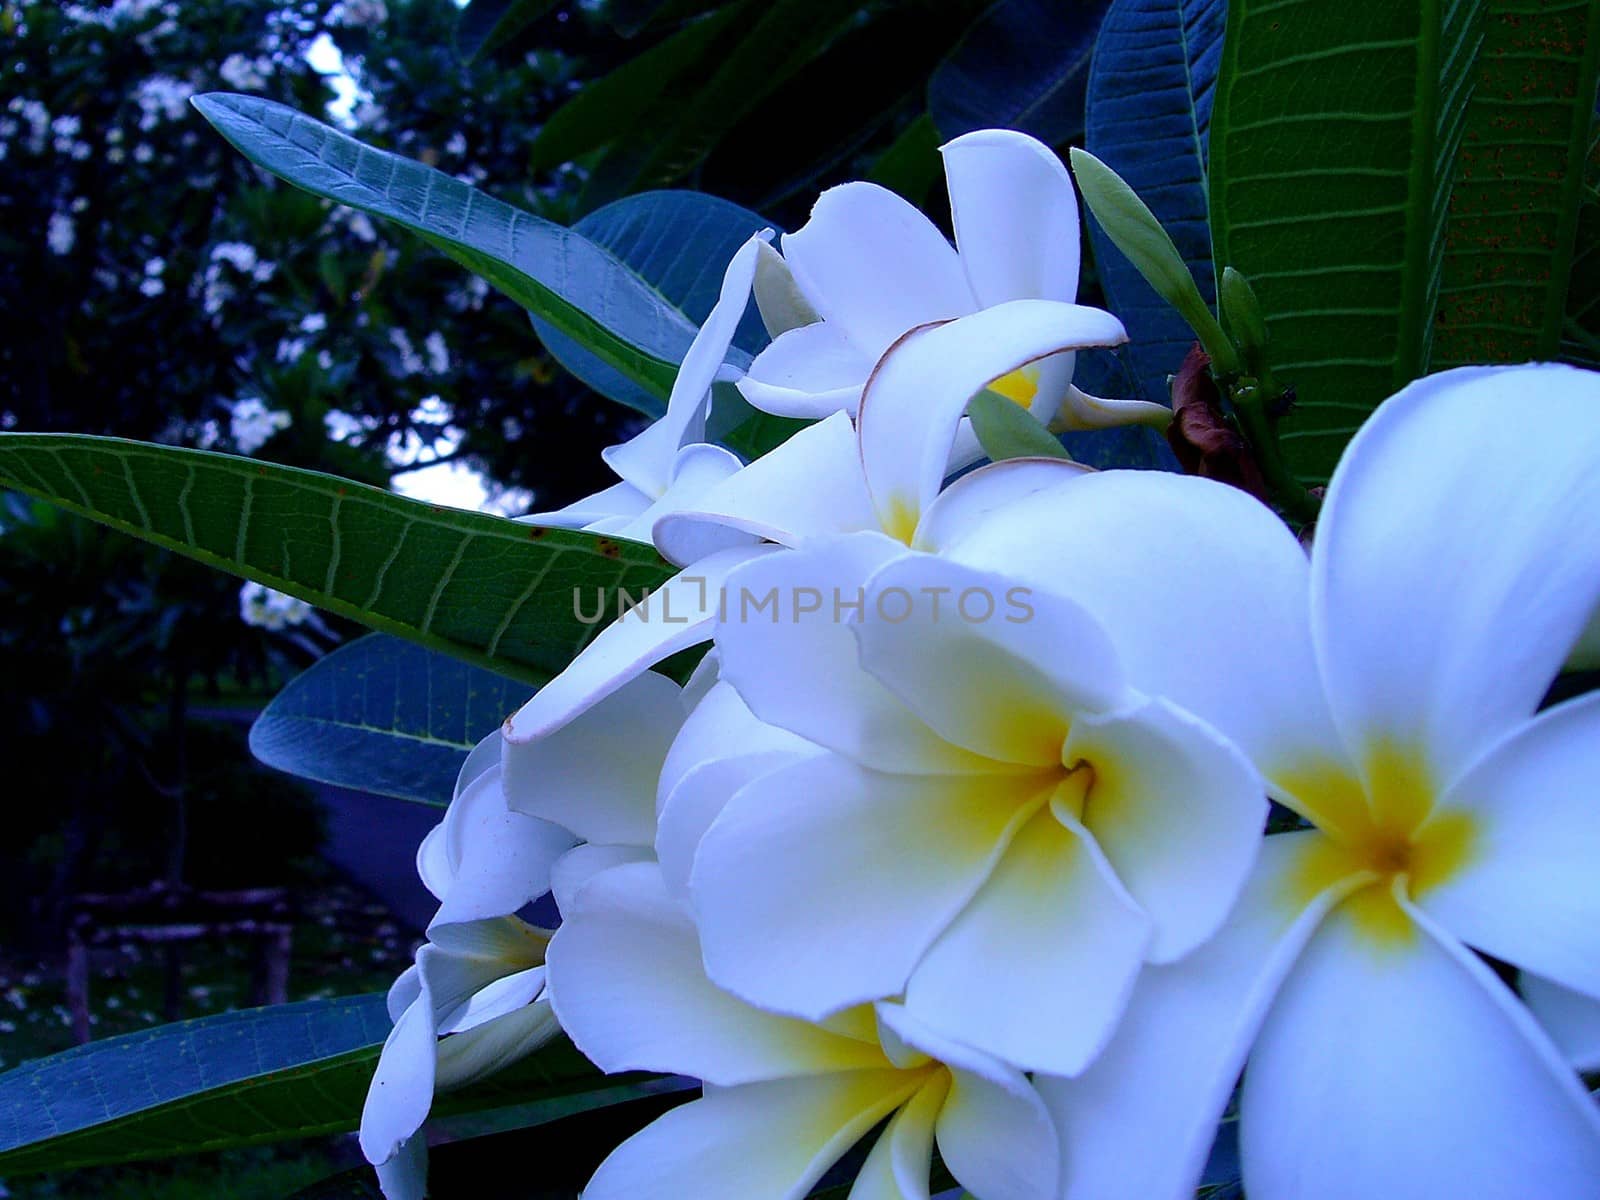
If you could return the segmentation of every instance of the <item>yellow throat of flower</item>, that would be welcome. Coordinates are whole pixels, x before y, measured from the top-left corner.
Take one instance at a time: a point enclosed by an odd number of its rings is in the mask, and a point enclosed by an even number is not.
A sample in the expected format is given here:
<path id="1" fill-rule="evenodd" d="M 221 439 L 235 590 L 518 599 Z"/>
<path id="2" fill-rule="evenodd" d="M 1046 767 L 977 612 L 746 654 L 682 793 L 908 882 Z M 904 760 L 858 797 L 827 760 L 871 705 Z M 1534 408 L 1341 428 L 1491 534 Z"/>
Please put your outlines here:
<path id="1" fill-rule="evenodd" d="M 1039 369 L 1035 364 L 1019 368 L 989 383 L 988 389 L 1010 400 L 1025 409 L 1029 409 L 1038 392 Z"/>
<path id="2" fill-rule="evenodd" d="M 1368 757 L 1362 779 L 1329 764 L 1308 764 L 1304 770 L 1276 773 L 1277 780 L 1294 798 L 1291 806 L 1316 825 L 1321 836 L 1312 840 L 1290 877 L 1285 899 L 1299 910 L 1331 886 L 1347 881 L 1353 889 L 1343 903 L 1374 947 L 1389 948 L 1410 944 L 1416 929 L 1396 898 L 1396 890 L 1413 899 L 1447 881 L 1471 861 L 1477 852 L 1478 828 L 1469 813 L 1437 806 L 1437 787 L 1420 753 L 1411 748 L 1380 742 Z"/>

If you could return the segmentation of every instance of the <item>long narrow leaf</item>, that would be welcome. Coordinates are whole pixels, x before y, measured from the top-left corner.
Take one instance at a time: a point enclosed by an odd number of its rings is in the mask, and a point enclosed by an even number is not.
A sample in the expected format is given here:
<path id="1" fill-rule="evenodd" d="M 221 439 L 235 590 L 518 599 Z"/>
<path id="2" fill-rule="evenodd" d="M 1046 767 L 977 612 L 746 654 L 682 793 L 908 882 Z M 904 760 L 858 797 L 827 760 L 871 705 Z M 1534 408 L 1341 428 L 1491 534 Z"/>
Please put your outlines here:
<path id="1" fill-rule="evenodd" d="M 193 103 L 218 131 L 253 162 L 309 192 L 397 222 L 471 270 L 656 396 L 665 397 L 696 328 L 611 254 L 579 234 L 506 205 L 437 170 L 366 145 L 293 109 L 259 97 L 215 93 L 196 97 Z"/>
<path id="2" fill-rule="evenodd" d="M 1232 0 L 1211 128 L 1211 224 L 1217 265 L 1240 269 L 1260 297 L 1271 334 L 1270 355 L 1279 379 L 1295 388 L 1299 404 L 1282 425 L 1287 459 L 1311 483 L 1327 478 L 1345 443 L 1375 405 L 1425 369 L 1435 311 L 1449 189 L 1469 96 L 1485 0 L 1340 0 Z"/>
<path id="3" fill-rule="evenodd" d="M 1149 207 L 1174 242 L 1208 305 L 1216 302 L 1208 212 L 1207 149 L 1213 92 L 1222 51 L 1226 0 L 1114 0 L 1102 29 L 1088 81 L 1086 148 L 1120 175 Z M 1177 372 L 1195 336 L 1187 324 L 1150 286 L 1095 222 L 1092 229 L 1100 278 L 1109 306 L 1130 330 L 1126 359 L 1135 374 L 1140 398 L 1169 403 L 1167 378 Z"/>
<path id="4" fill-rule="evenodd" d="M 0 1175 L 11 1176 L 173 1156 L 352 1130 L 357 1127 L 368 1083 L 390 1025 L 381 993 L 234 1012 L 160 1027 L 78 1047 L 0 1074 Z M 524 1104 L 527 1123 L 635 1099 L 654 1087 L 642 1076 L 604 1076 L 560 1037 L 521 1062 L 477 1084 L 439 1097 L 433 1109 L 440 1117 Z"/>
<path id="5" fill-rule="evenodd" d="M 1458 160 L 1445 235 L 1443 267 L 1430 369 L 1474 362 L 1511 362 L 1552 358 L 1558 351 L 1575 243 L 1600 51 L 1600 6 L 1586 0 L 1489 0 L 1484 42 Z"/>
<path id="6" fill-rule="evenodd" d="M 671 569 L 647 546 L 432 505 L 322 474 L 209 452 L 84 435 L 2 433 L 0 437 L 0 486 L 14 488 L 208 564 L 268 584 L 316 605 L 461 659 L 537 684 L 562 669 L 595 630 L 577 616 L 573 588 L 625 589 L 634 594 L 665 581 Z"/>

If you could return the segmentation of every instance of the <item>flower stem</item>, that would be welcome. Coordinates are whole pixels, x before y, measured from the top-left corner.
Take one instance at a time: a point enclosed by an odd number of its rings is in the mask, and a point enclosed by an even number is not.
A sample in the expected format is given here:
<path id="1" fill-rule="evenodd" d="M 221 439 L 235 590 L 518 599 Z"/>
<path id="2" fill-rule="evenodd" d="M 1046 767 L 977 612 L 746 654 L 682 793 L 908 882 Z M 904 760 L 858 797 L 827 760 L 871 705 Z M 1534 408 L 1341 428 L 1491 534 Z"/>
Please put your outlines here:
<path id="1" fill-rule="evenodd" d="M 1248 444 L 1273 502 L 1291 520 L 1302 526 L 1315 522 L 1320 506 L 1320 498 L 1311 492 L 1296 478 L 1283 457 L 1277 436 L 1275 412 L 1290 399 L 1288 389 L 1279 387 L 1268 371 L 1263 370 L 1261 378 L 1246 378 L 1232 381 L 1226 389 L 1240 432 Z"/>

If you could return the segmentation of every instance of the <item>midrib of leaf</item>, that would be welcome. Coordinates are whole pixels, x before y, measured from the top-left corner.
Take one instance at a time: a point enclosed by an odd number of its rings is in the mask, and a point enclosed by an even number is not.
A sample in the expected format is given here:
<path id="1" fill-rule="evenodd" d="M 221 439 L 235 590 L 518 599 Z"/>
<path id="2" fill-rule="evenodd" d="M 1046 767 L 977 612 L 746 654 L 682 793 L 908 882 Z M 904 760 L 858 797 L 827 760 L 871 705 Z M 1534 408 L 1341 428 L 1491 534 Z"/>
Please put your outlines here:
<path id="1" fill-rule="evenodd" d="M 598 357 L 663 398 L 669 394 L 679 360 L 697 330 L 685 316 L 608 251 L 577 234 L 505 204 L 428 167 L 366 145 L 290 108 L 260 99 L 222 94 L 197 97 L 196 106 L 247 158 L 306 191 L 399 223 L 574 339 Z M 655 349 L 642 346 L 603 321 L 604 311 L 593 314 L 562 294 L 568 280 L 586 277 L 614 288 L 624 278 L 650 307 L 645 317 L 656 324 L 655 334 L 674 343 Z M 520 268 L 519 242 L 536 235 L 548 241 L 551 252 L 543 266 L 555 279 L 546 281 Z M 431 210 L 437 189 L 461 194 L 460 209 L 450 229 Z M 421 181 L 421 198 L 396 195 L 401 180 Z M 613 308 L 616 297 L 609 293 L 594 298 L 600 310 Z M 332 173 L 333 180 L 319 180 L 320 172 Z M 486 249 L 467 241 L 470 232 Z"/>
<path id="2" fill-rule="evenodd" d="M 1291 463 L 1311 482 L 1323 481 L 1365 413 L 1425 369 L 1437 292 L 1449 186 L 1481 24 L 1483 0 L 1427 0 L 1405 5 L 1386 0 L 1237 0 L 1232 4 L 1212 130 L 1212 221 L 1217 270 L 1232 264 L 1257 286 L 1272 330 L 1278 377 L 1298 390 L 1299 408 L 1284 423 L 1283 436 Z M 1362 191 L 1328 199 L 1311 176 L 1326 175 L 1330 190 L 1360 179 Z M 1381 88 L 1385 79 L 1406 83 L 1407 109 Z M 1371 96 L 1355 89 L 1354 80 L 1372 80 Z M 1326 150 L 1326 163 L 1308 157 Z M 1305 139 L 1297 150 L 1285 139 Z"/>

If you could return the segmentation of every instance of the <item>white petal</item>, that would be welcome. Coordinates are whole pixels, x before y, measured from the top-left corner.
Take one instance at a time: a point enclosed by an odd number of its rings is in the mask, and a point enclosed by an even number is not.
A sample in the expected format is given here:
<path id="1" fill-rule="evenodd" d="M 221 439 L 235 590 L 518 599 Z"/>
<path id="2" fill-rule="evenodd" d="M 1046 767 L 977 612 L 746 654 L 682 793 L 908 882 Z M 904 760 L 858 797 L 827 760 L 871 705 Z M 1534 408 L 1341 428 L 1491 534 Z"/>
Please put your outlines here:
<path id="1" fill-rule="evenodd" d="M 952 559 L 1013 576 L 1017 583 L 1068 596 L 1088 610 L 1109 633 L 1131 686 L 1147 694 L 1164 697 L 1202 718 L 1240 746 L 1274 786 L 1275 796 L 1286 790 L 1277 775 L 1317 758 L 1337 767 L 1344 753 L 1323 704 L 1308 625 L 1308 564 L 1296 540 L 1270 510 L 1242 491 L 1212 481 L 1160 472 L 1109 471 L 1089 474 L 999 509 L 946 551 Z"/>
<path id="2" fill-rule="evenodd" d="M 1072 302 L 1077 294 L 1080 242 L 1077 196 L 1065 166 L 1049 148 L 1029 136 L 1009 130 L 979 130 L 957 138 L 942 147 L 956 240 L 963 267 L 980 307 L 1011 300 L 1033 298 Z"/>
<path id="3" fill-rule="evenodd" d="M 860 665 L 856 640 L 848 622 L 864 605 L 867 579 L 880 565 L 907 553 L 904 547 L 880 534 L 861 533 L 766 557 L 730 575 L 725 593 L 725 614 L 716 631 L 724 679 L 735 687 L 746 704 L 762 720 L 879 769 L 914 772 L 992 770 L 994 765 L 943 740 Z"/>
<path id="4" fill-rule="evenodd" d="M 815 419 L 841 412 L 853 417 L 859 406 L 861 391 L 877 359 L 848 340 L 836 323 L 819 322 L 784 331 L 756 356 L 746 375 L 736 383 L 741 394 L 753 407 L 775 415 Z"/>
<path id="5" fill-rule="evenodd" d="M 700 440 L 713 381 L 724 360 L 751 293 L 760 245 L 772 236 L 772 230 L 763 230 L 752 236 L 734 255 L 725 273 L 717 301 L 692 342 L 677 373 L 664 416 L 628 442 L 610 448 L 601 455 L 620 478 L 656 499 L 668 489 L 679 449 L 686 444 Z"/>
<path id="6" fill-rule="evenodd" d="M 706 640 L 716 612 L 721 582 L 732 569 L 772 548 L 754 547 L 724 550 L 679 573 L 637 606 L 604 628 L 560 674 L 543 686 L 502 728 L 508 744 L 525 743 L 554 732 L 635 677 L 672 654 Z"/>
<path id="7" fill-rule="evenodd" d="M 438 1019 L 438 1031 L 441 1035 L 461 1033 L 521 1009 L 534 1002 L 545 990 L 546 967 L 540 965 L 510 974 L 494 981 L 470 996 L 464 1004 Z"/>
<path id="8" fill-rule="evenodd" d="M 363 1153 L 370 1163 L 384 1163 L 395 1157 L 403 1143 L 420 1129 L 427 1116 L 433 1100 L 436 1059 L 436 1039 L 432 1001 L 425 992 L 402 1013 L 386 1040 L 364 1103 L 359 1138 Z"/>
<path id="9" fill-rule="evenodd" d="M 654 498 L 629 483 L 620 482 L 557 510 L 531 513 L 516 519 L 521 523 L 539 526 L 575 529 L 591 528 L 601 522 L 616 522 L 624 525 L 646 511 Z"/>
<path id="10" fill-rule="evenodd" d="M 1319 1200 L 1379 1194 L 1389 1200 L 1430 1200 L 1459 1196 L 1482 1200 L 1591 1198 L 1600 1172 L 1600 1118 L 1588 1093 L 1514 996 L 1476 957 L 1418 916 L 1410 934 L 1376 943 L 1346 903 L 1324 923 L 1287 979 L 1262 1029 L 1246 1073 L 1241 1100 L 1241 1144 L 1245 1187 L 1252 1200 Z"/>
<path id="11" fill-rule="evenodd" d="M 542 1047 L 560 1032 L 548 1001 L 541 999 L 461 1033 L 453 1034 L 438 1044 L 438 1091 L 468 1086 L 512 1065 Z"/>
<path id="12" fill-rule="evenodd" d="M 1061 754 L 1065 763 L 1088 762 L 1095 774 L 1081 818 L 1130 894 L 1155 923 L 1148 959 L 1168 963 L 1188 953 L 1217 931 L 1239 894 L 1255 860 L 1268 810 L 1261 780 L 1247 759 L 1212 729 L 1165 701 L 1153 700 L 1113 715 L 1080 717 Z"/>
<path id="13" fill-rule="evenodd" d="M 876 359 L 897 338 L 918 324 L 960 316 L 976 307 L 955 250 L 921 212 L 894 193 L 876 185 L 857 182 L 830 189 L 819 198 L 805 227 L 782 238 L 783 255 L 800 289 L 824 320 L 832 324 L 869 359 Z"/>
<path id="14" fill-rule="evenodd" d="M 441 897 L 440 909 L 430 924 L 470 921 L 511 915 L 549 889 L 552 864 L 574 843 L 566 828 L 510 810 L 501 786 L 501 770 L 497 764 L 478 776 L 452 803 L 445 822 L 446 847 L 452 852 L 456 876 Z"/>
<path id="15" fill-rule="evenodd" d="M 1600 1070 L 1600 999 L 1578 992 L 1532 974 L 1524 973 L 1518 984 L 1526 1004 L 1556 1045 L 1578 1070 L 1588 1072 Z"/>
<path id="16" fill-rule="evenodd" d="M 623 1143 L 602 1164 L 583 1192 L 584 1200 L 639 1200 L 643 1197 L 702 1197 L 706 1200 L 801 1200 L 830 1166 L 861 1137 L 908 1098 L 917 1086 L 898 1071 L 857 1071 L 831 1076 L 796 1078 L 723 1089 L 707 1088 L 705 1098 L 672 1110 Z"/>
<path id="17" fill-rule="evenodd" d="M 672 562 L 689 563 L 702 558 L 711 538 L 726 537 L 730 529 L 793 547 L 815 537 L 879 528 L 877 518 L 866 491 L 855 434 L 848 417 L 839 413 L 793 434 L 786 442 L 699 497 L 694 505 L 661 517 L 651 535 L 660 552 Z"/>
<path id="18" fill-rule="evenodd" d="M 958 541 L 968 528 L 1014 501 L 1064 484 L 1079 476 L 1093 473 L 1092 469 L 1065 459 L 1016 458 L 989 465 L 961 476 L 943 489 L 924 513 L 916 531 L 913 548 L 936 554 Z"/>
<path id="19" fill-rule="evenodd" d="M 732 798 L 702 840 L 691 876 L 691 894 L 701 931 L 707 969 L 714 981 L 757 1004 L 814 1020 L 846 1006 L 899 993 L 923 951 L 978 890 L 1036 799 L 1037 783 L 1018 777 L 909 777 L 877 774 L 830 755 L 803 761 L 762 777 Z"/>
<path id="20" fill-rule="evenodd" d="M 1059 767 L 1066 733 L 1077 712 L 1114 707 L 1127 697 L 1115 651 L 1095 620 L 1068 599 L 1016 587 L 1004 574 L 981 572 L 932 556 L 913 554 L 889 563 L 871 577 L 863 618 L 852 627 L 859 643 L 861 665 L 942 737 L 977 754 L 1006 763 Z"/>
<path id="21" fill-rule="evenodd" d="M 1288 901 L 1321 834 L 1297 833 L 1267 837 L 1251 881 L 1225 927 L 1200 949 L 1175 964 L 1144 969 L 1113 1040 L 1087 1071 L 1073 1079 L 1040 1076 L 1036 1082 L 1061 1131 L 1067 1168 L 1064 1200 L 1192 1200 L 1220 1119 L 1257 1030 L 1287 971 L 1343 889 L 1337 885 L 1299 903 Z"/>
<path id="22" fill-rule="evenodd" d="M 755 1008 L 714 986 L 706 976 L 693 923 L 686 909 L 668 895 L 658 869 L 648 863 L 615 868 L 592 879 L 565 916 L 549 950 L 551 994 L 562 1025 L 585 1055 L 606 1071 L 646 1070 L 688 1074 L 719 1085 L 888 1065 L 878 1047 Z"/>
<path id="23" fill-rule="evenodd" d="M 730 800 L 744 786 L 799 759 L 826 752 L 811 746 L 807 751 L 780 750 L 743 755 L 703 762 L 683 776 L 667 797 L 659 816 L 655 847 L 667 888 L 675 896 L 686 901 L 694 856 L 705 833 Z"/>
<path id="24" fill-rule="evenodd" d="M 937 1141 L 945 1163 L 970 1194 L 996 1200 L 1028 1200 L 1056 1195 L 1061 1166 L 1058 1138 L 1044 1104 L 1027 1078 L 1019 1071 L 964 1044 L 945 1038 L 916 1020 L 902 1005 L 886 1001 L 875 1006 L 881 1023 L 910 1046 L 914 1046 L 949 1069 L 953 1084 L 937 1121 Z"/>
<path id="25" fill-rule="evenodd" d="M 417 998 L 421 993 L 421 979 L 414 963 L 400 974 L 387 992 L 386 999 L 386 1008 L 392 1024 L 398 1021 L 401 1015 Z"/>
<path id="26" fill-rule="evenodd" d="M 858 1174 L 846 1200 L 928 1200 L 935 1123 L 950 1088 L 948 1073 L 935 1073 L 893 1117 L 877 1139 Z"/>
<path id="27" fill-rule="evenodd" d="M 420 880 L 436 900 L 440 899 L 449 891 L 455 880 L 456 868 L 448 852 L 445 822 L 442 820 L 425 835 L 418 848 L 416 866 Z"/>
<path id="28" fill-rule="evenodd" d="M 1013 838 L 981 890 L 937 938 L 912 973 L 906 987 L 906 1007 L 912 1016 L 949 1038 L 958 1040 L 1025 1070 L 1069 1074 L 1082 1070 L 1109 1038 L 1144 959 L 1152 923 L 1125 892 L 1086 832 L 1065 828 L 1048 807 L 1039 811 Z"/>
<path id="29" fill-rule="evenodd" d="M 1312 613 L 1330 703 L 1349 744 L 1371 752 L 1384 745 L 1416 748 L 1444 787 L 1484 749 L 1532 713 L 1600 601 L 1600 539 L 1573 536 L 1600 504 L 1600 374 L 1550 364 L 1503 368 L 1462 368 L 1423 378 L 1383 404 L 1349 445 L 1329 487 L 1313 551 Z"/>
<path id="30" fill-rule="evenodd" d="M 469 753 L 458 773 L 452 796 L 458 796 L 474 781 L 489 770 L 500 765 L 503 749 L 501 732 L 497 729 L 479 741 Z"/>
<path id="31" fill-rule="evenodd" d="M 692 443 L 679 451 L 672 470 L 671 483 L 661 495 L 642 512 L 628 521 L 608 526 L 604 531 L 614 536 L 649 543 L 653 528 L 662 518 L 681 509 L 696 507 L 704 494 L 742 469 L 743 463 L 738 457 L 722 447 L 703 443 Z M 703 557 L 731 547 L 750 544 L 754 539 L 735 530 L 721 529 L 708 532 L 701 537 L 696 556 Z"/>
<path id="32" fill-rule="evenodd" d="M 425 1137 L 415 1136 L 400 1143 L 395 1155 L 387 1161 L 375 1165 L 381 1191 L 386 1200 L 423 1200 L 426 1194 L 428 1150 Z"/>
<path id="33" fill-rule="evenodd" d="M 1470 831 L 1465 860 L 1445 881 L 1418 894 L 1418 904 L 1451 933 L 1479 949 L 1588 994 L 1600 996 L 1600 797 L 1595 791 L 1600 772 L 1600 694 L 1592 693 L 1545 711 L 1483 758 L 1443 799 L 1447 810 L 1467 815 Z"/>
<path id="34" fill-rule="evenodd" d="M 718 679 L 685 719 L 662 765 L 657 792 L 658 818 L 670 794 L 688 773 L 705 763 L 726 757 L 775 752 L 805 753 L 815 749 L 813 744 L 779 727 L 763 722 L 753 714 L 731 683 Z"/>
<path id="35" fill-rule="evenodd" d="M 1029 409 L 1054 432 L 1078 431 L 1111 428 L 1128 425 L 1147 425 L 1163 431 L 1172 421 L 1172 410 L 1163 404 L 1147 401 L 1095 397 L 1075 387 L 1069 386 L 1064 389 L 1063 401 L 1054 406 L 1050 412 L 1042 412 L 1036 401 Z"/>
<path id="36" fill-rule="evenodd" d="M 1119 344 L 1128 338 L 1120 322 L 1102 310 L 1045 300 L 1019 300 L 989 308 L 960 319 L 910 333 L 885 354 L 866 385 L 858 423 L 863 468 L 876 511 L 886 530 L 910 543 L 921 516 L 941 489 L 958 424 L 971 397 L 988 383 L 1038 359 L 1068 349 Z"/>
<path id="37" fill-rule="evenodd" d="M 588 842 L 648 846 L 653 842 L 655 789 L 662 762 L 684 718 L 678 685 L 663 676 L 645 671 L 548 736 L 524 742 L 507 739 L 504 757 L 504 787 L 508 803 L 518 812 L 562 826 Z"/>
<path id="38" fill-rule="evenodd" d="M 473 996 L 506 976 L 542 966 L 548 935 L 512 918 L 497 922 L 484 921 L 438 927 L 433 931 L 442 941 L 431 941 L 420 948 L 417 955 L 418 972 L 432 1001 L 436 1031 L 464 1016 L 464 1008 Z M 461 934 L 472 936 L 477 945 L 457 944 Z M 510 945 L 497 944 L 504 938 L 517 939 Z M 485 935 L 493 933 L 493 945 Z"/>
<path id="39" fill-rule="evenodd" d="M 579 893 L 597 875 L 618 865 L 653 861 L 652 849 L 647 846 L 597 845 L 582 843 L 557 860 L 552 872 L 552 894 L 559 911 L 564 914 L 573 906 Z"/>

